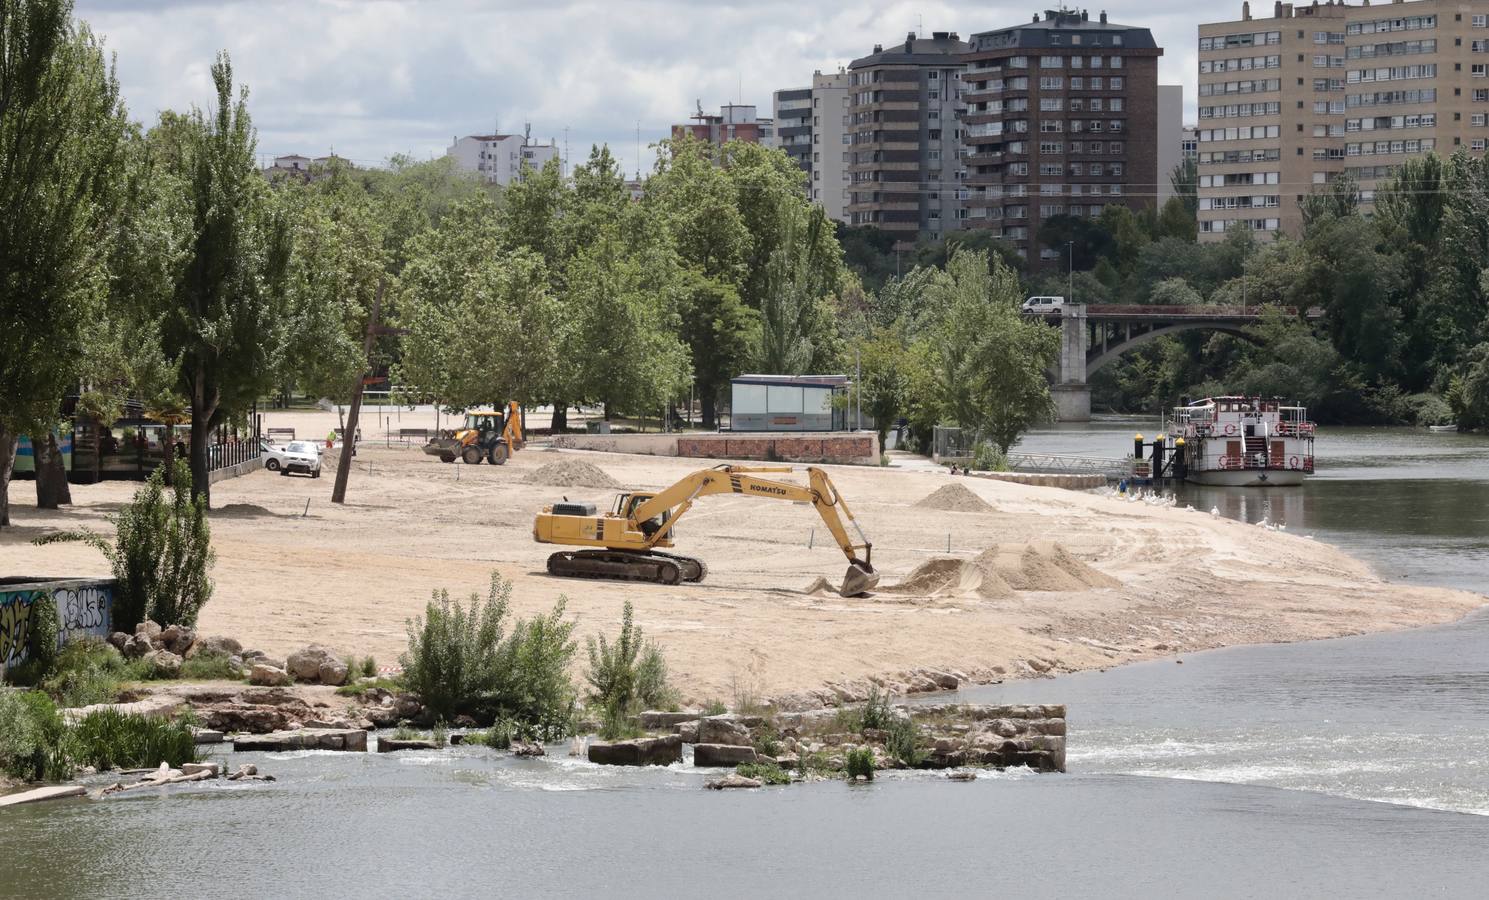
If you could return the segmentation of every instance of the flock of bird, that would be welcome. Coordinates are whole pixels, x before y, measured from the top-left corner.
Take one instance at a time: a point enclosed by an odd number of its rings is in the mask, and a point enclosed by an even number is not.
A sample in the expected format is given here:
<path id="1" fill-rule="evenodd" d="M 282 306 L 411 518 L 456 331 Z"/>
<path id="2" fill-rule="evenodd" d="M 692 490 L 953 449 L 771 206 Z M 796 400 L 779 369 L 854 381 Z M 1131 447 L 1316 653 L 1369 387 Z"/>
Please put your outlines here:
<path id="1" fill-rule="evenodd" d="M 1129 503 L 1140 502 L 1153 507 L 1177 507 L 1178 495 L 1136 488 L 1121 492 L 1109 487 L 1103 492 L 1112 493 Z M 1265 515 L 1261 520 L 1253 524 L 1269 531 L 1286 533 L 1288 529 L 1286 523 L 1274 523 Z M 1222 514 L 1217 506 L 1212 506 L 1209 513 L 1212 518 L 1220 518 Z M 1192 505 L 1186 505 L 1186 511 L 1196 511 Z M 1313 535 L 1303 535 L 1305 539 L 1313 539 Z"/>

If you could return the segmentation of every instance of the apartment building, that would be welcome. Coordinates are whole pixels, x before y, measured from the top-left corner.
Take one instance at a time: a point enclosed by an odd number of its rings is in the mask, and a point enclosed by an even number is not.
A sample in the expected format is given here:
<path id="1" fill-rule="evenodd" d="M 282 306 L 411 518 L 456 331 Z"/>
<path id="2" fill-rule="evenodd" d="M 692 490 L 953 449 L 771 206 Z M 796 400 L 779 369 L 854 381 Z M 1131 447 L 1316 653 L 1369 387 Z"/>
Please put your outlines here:
<path id="1" fill-rule="evenodd" d="M 872 54 L 853 61 L 848 68 L 849 95 L 848 156 L 849 195 L 846 216 L 850 224 L 875 226 L 913 240 L 922 232 L 934 237 L 959 227 L 962 165 L 959 158 L 961 87 L 958 76 L 969 45 L 954 32 L 935 32 L 927 39 L 910 33 L 903 42 L 892 46 L 876 45 Z"/>
<path id="2" fill-rule="evenodd" d="M 1482 0 L 1409 0 L 1351 5 L 1331 0 L 1305 6 L 1274 2 L 1271 18 L 1253 18 L 1250 3 L 1242 3 L 1240 20 L 1199 26 L 1198 166 L 1201 240 L 1219 240 L 1233 227 L 1296 235 L 1301 228 L 1301 200 L 1343 172 L 1358 180 L 1367 213 L 1377 188 L 1408 157 L 1434 151 L 1446 156 L 1463 147 L 1482 154 L 1489 131 L 1489 3 Z"/>
<path id="3" fill-rule="evenodd" d="M 814 73 L 811 87 L 779 90 L 774 93 L 773 106 L 778 145 L 807 173 L 806 190 L 809 197 L 823 208 L 828 218 L 845 222 L 848 197 L 849 124 L 849 75 L 844 71 L 828 74 L 819 71 Z"/>
<path id="4" fill-rule="evenodd" d="M 670 130 L 674 139 L 687 135 L 717 145 L 736 140 L 771 147 L 778 146 L 774 118 L 757 116 L 757 107 L 752 104 L 723 104 L 718 115 L 704 113 L 700 102 L 696 112 L 691 118 L 691 124 L 674 124 Z"/>
<path id="5" fill-rule="evenodd" d="M 1157 114 L 1155 139 L 1156 155 L 1156 203 L 1160 207 L 1176 194 L 1171 175 L 1182 162 L 1185 133 L 1183 123 L 1184 105 L 1182 85 L 1158 85 L 1157 90 Z"/>
<path id="6" fill-rule="evenodd" d="M 1113 202 L 1136 208 L 1154 204 L 1158 179 L 1158 101 L 1157 62 L 1162 53 L 1149 29 L 1115 24 L 1103 12 L 1093 21 L 1085 10 L 1050 10 L 1026 24 L 973 35 L 961 75 L 967 108 L 963 118 L 967 227 L 990 228 L 1033 263 L 1058 258 L 1062 249 L 1041 247 L 1037 239 L 1040 223 L 1056 215 L 1095 216 Z M 1171 139 L 1177 144 L 1182 137 L 1176 129 Z"/>
<path id="7" fill-rule="evenodd" d="M 453 159 L 458 170 L 475 173 L 485 181 L 504 186 L 523 179 L 521 167 L 525 164 L 538 171 L 550 160 L 559 157 L 559 149 L 555 142 L 536 143 L 525 133 L 520 135 L 499 134 L 475 135 L 454 138 L 445 155 Z"/>

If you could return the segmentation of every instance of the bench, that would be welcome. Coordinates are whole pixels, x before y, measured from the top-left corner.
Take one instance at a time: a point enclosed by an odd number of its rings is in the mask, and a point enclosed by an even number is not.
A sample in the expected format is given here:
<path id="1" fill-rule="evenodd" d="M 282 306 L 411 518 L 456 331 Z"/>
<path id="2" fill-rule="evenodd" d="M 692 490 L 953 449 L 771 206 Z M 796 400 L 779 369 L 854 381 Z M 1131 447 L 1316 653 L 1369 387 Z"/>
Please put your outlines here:
<path id="1" fill-rule="evenodd" d="M 425 428 L 400 428 L 398 432 L 398 436 L 404 439 L 417 437 L 426 441 L 429 439 L 429 429 Z"/>
<path id="2" fill-rule="evenodd" d="M 273 444 L 275 436 L 281 436 L 286 437 L 292 441 L 296 439 L 296 429 L 284 427 L 277 428 L 270 427 L 266 431 L 269 441 Z"/>

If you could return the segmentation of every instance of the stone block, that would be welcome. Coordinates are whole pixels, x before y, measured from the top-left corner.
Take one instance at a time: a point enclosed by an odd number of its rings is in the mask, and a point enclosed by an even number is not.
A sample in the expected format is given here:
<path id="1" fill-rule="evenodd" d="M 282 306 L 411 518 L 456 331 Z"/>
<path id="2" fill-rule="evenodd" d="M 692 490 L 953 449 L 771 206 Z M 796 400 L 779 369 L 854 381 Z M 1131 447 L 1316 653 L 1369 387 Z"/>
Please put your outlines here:
<path id="1" fill-rule="evenodd" d="M 682 740 L 677 734 L 654 738 L 643 738 L 612 742 L 593 741 L 588 747 L 588 758 L 590 762 L 606 765 L 629 765 L 633 766 L 666 765 L 682 761 Z"/>
<path id="2" fill-rule="evenodd" d="M 307 728 L 256 735 L 244 735 L 234 739 L 232 748 L 236 751 L 257 751 L 278 752 L 305 749 L 320 749 L 357 752 L 365 752 L 367 748 L 367 733 L 359 729 L 311 729 Z"/>
<path id="3" fill-rule="evenodd" d="M 694 747 L 694 767 L 731 767 L 741 764 L 758 762 L 758 756 L 755 750 L 749 746 L 700 743 Z"/>
<path id="4" fill-rule="evenodd" d="M 439 750 L 440 748 L 434 741 L 421 739 L 406 739 L 380 738 L 377 742 L 377 752 L 382 753 L 409 750 Z"/>
<path id="5" fill-rule="evenodd" d="M 644 711 L 639 714 L 640 727 L 647 730 L 675 729 L 683 723 L 697 720 L 702 717 L 702 713 L 685 711 L 674 712 L 668 711 Z"/>
<path id="6" fill-rule="evenodd" d="M 33 803 L 42 801 L 72 797 L 83 796 L 87 794 L 87 788 L 82 785 L 55 785 L 36 788 L 31 790 L 0 796 L 0 807 Z"/>
<path id="7" fill-rule="evenodd" d="M 697 740 L 699 744 L 713 744 L 737 746 L 750 746 L 752 742 L 749 730 L 736 716 L 726 715 L 711 716 L 700 719 Z"/>

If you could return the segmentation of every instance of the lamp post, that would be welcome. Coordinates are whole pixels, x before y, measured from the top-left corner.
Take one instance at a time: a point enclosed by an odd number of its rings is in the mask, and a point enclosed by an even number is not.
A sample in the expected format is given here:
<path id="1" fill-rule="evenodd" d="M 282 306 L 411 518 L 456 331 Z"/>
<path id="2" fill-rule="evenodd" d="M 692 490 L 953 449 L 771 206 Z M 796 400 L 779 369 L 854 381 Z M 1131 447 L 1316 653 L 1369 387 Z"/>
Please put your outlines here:
<path id="1" fill-rule="evenodd" d="M 1073 294 L 1073 241 L 1067 241 L 1066 244 L 1068 252 L 1068 288 L 1067 303 L 1073 303 L 1074 299 Z"/>

